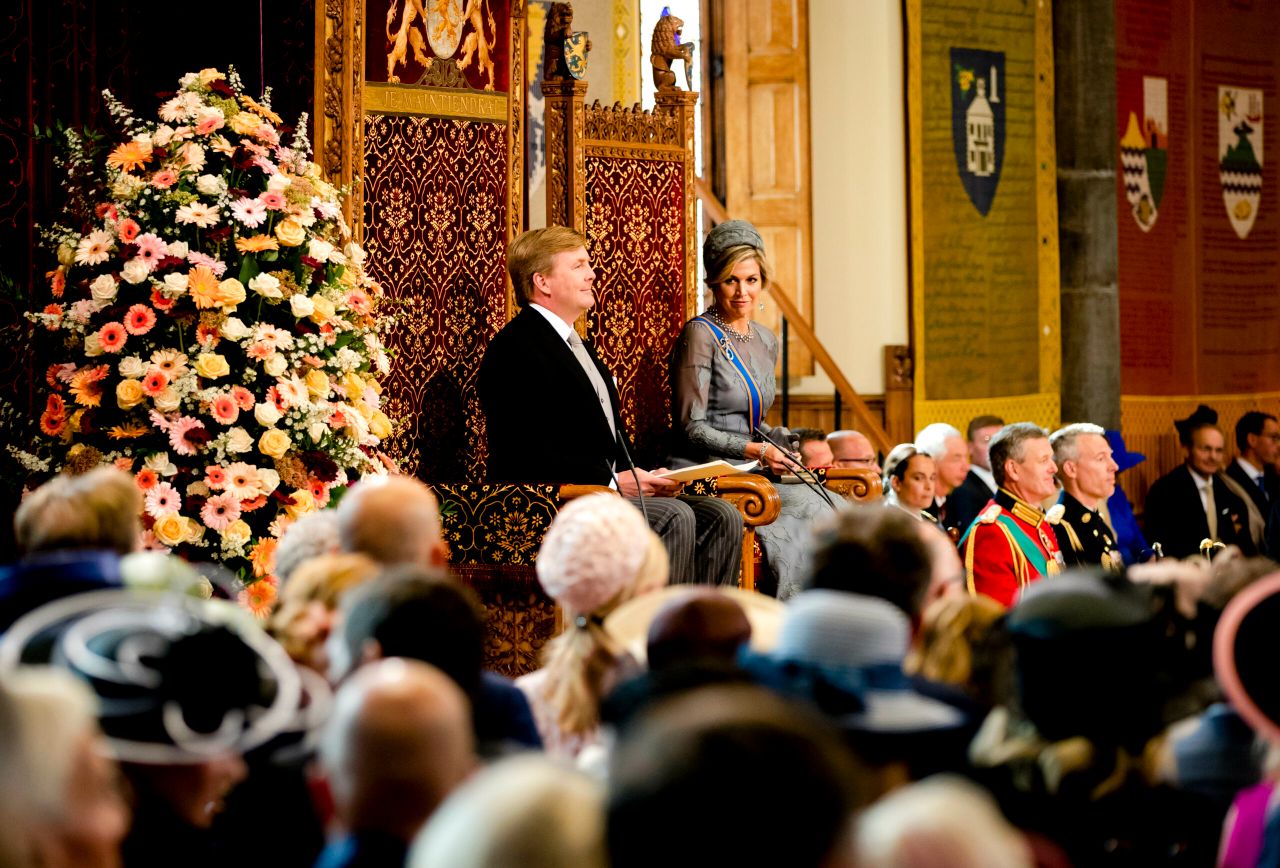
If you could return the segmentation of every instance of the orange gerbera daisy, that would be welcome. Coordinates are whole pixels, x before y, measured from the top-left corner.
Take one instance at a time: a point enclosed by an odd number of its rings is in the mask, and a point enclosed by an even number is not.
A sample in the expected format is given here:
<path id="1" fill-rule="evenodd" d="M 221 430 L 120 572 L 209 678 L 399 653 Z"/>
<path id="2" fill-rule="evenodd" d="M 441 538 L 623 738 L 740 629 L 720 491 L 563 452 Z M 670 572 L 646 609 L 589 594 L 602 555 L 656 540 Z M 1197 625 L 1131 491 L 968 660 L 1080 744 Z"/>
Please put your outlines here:
<path id="1" fill-rule="evenodd" d="M 48 436 L 56 436 L 61 434 L 66 425 L 66 420 L 65 416 L 57 415 L 47 411 L 41 415 L 40 422 L 40 428 L 43 433 Z"/>
<path id="2" fill-rule="evenodd" d="M 273 573 L 277 542 L 275 538 L 268 537 L 260 541 L 252 550 L 250 557 L 255 577 L 262 578 Z"/>
<path id="3" fill-rule="evenodd" d="M 152 153 L 151 147 L 140 142 L 131 140 L 116 147 L 107 157 L 108 164 L 129 172 L 144 165 L 150 160 Z"/>
<path id="4" fill-rule="evenodd" d="M 246 587 L 238 596 L 238 602 L 260 620 L 266 620 L 270 614 L 277 598 L 277 590 L 275 585 L 265 579 L 261 578 Z"/>
<path id="5" fill-rule="evenodd" d="M 260 234 L 249 237 L 236 239 L 236 246 L 237 250 L 242 253 L 254 253 L 274 250 L 278 250 L 278 242 L 273 238 L 264 234 Z"/>
<path id="6" fill-rule="evenodd" d="M 135 475 L 135 481 L 139 489 L 145 491 L 152 489 L 158 484 L 159 480 L 158 474 L 152 468 L 144 468 Z"/>
<path id="7" fill-rule="evenodd" d="M 277 113 L 248 96 L 242 94 L 239 98 L 244 106 L 265 119 L 277 124 L 282 123 L 282 117 Z"/>
<path id="8" fill-rule="evenodd" d="M 148 434 L 150 430 L 146 425 L 134 424 L 130 424 L 114 426 L 108 432 L 110 438 L 115 440 L 130 439 L 134 439 Z"/>
<path id="9" fill-rule="evenodd" d="M 198 266 L 190 271 L 188 275 L 188 291 L 193 301 L 198 308 L 206 309 L 220 306 L 219 282 L 211 269 L 205 266 Z"/>
<path id="10" fill-rule="evenodd" d="M 87 369 L 76 373 L 72 378 L 70 385 L 70 391 L 76 403 L 86 407 L 97 407 L 101 405 L 102 389 L 100 382 L 101 377 L 94 377 L 94 369 Z"/>

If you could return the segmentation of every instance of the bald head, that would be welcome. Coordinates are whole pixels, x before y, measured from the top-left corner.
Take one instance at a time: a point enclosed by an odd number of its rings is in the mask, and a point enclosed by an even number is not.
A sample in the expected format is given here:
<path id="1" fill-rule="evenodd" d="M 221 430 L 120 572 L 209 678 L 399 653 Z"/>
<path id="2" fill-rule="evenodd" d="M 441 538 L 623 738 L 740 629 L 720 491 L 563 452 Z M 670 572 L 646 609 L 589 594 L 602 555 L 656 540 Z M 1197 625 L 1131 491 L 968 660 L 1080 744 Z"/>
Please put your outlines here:
<path id="1" fill-rule="evenodd" d="M 381 831 L 408 842 L 445 797 L 470 774 L 476 763 L 468 700 L 456 684 L 436 668 L 420 662 L 395 658 L 370 663 L 350 678 L 338 692 L 320 747 L 321 758 L 328 774 L 338 815 L 349 831 Z"/>
<path id="2" fill-rule="evenodd" d="M 876 452 L 869 439 L 861 433 L 853 430 L 842 430 L 828 434 L 827 441 L 833 455 L 834 466 L 845 468 L 879 468 Z"/>
<path id="3" fill-rule="evenodd" d="M 338 508 L 338 526 L 339 544 L 342 551 L 364 554 L 386 566 L 409 564 L 427 567 L 445 565 L 448 552 L 442 540 L 437 502 L 429 488 L 416 479 L 395 475 L 364 477 L 343 499 Z"/>

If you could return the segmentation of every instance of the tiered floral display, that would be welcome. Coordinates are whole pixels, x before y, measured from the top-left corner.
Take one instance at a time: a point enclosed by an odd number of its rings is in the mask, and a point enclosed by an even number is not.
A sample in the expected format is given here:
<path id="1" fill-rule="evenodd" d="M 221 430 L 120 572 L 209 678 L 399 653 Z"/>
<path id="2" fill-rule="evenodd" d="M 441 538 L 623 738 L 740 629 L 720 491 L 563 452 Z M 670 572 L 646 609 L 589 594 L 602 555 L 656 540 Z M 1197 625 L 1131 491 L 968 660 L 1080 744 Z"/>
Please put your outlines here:
<path id="1" fill-rule="evenodd" d="M 289 522 L 324 505 L 360 473 L 381 471 L 375 449 L 393 427 L 379 406 L 379 378 L 390 365 L 377 335 L 374 308 L 379 289 L 362 269 L 364 253 L 351 239 L 337 190 L 320 178 L 303 131 L 291 136 L 268 102 L 245 95 L 236 76 L 208 69 L 182 77 L 179 91 L 159 107 L 160 123 L 138 121 L 107 93 L 108 106 L 129 137 L 109 151 L 103 176 L 100 163 L 68 168 L 71 201 L 91 195 L 92 219 L 76 227 L 57 226 L 45 234 L 59 260 L 49 277 L 54 302 L 31 317 L 62 340 L 46 376 L 49 391 L 40 421 L 42 431 L 55 441 L 53 468 L 79 470 L 110 462 L 133 474 L 144 495 L 147 540 L 193 560 L 222 562 L 243 578 L 245 604 L 263 615 L 274 599 L 273 557 L 276 541 Z"/>

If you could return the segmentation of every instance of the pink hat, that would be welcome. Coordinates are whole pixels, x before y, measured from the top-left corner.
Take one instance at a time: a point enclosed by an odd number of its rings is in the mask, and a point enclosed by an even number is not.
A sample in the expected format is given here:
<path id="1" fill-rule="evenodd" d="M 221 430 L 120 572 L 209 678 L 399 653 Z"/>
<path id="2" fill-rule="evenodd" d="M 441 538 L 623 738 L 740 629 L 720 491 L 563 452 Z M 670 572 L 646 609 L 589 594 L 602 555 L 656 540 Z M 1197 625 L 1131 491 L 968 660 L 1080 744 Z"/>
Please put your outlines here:
<path id="1" fill-rule="evenodd" d="M 621 497 L 599 494 L 575 499 L 559 510 L 543 540 L 536 562 L 536 572 L 543 589 L 571 615 L 590 615 L 620 596 L 623 590 L 634 583 L 648 551 L 651 533 L 641 513 Z"/>

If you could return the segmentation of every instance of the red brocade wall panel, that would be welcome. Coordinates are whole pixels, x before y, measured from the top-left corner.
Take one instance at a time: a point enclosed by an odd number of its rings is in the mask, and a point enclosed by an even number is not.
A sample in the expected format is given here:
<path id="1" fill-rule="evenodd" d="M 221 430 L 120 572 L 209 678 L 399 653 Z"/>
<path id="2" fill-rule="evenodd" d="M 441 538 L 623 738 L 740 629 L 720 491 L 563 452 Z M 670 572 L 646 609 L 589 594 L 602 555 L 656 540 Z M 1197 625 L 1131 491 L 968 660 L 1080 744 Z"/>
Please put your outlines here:
<path id="1" fill-rule="evenodd" d="M 484 478 L 485 426 L 474 384 L 479 362 L 490 339 L 506 320 L 504 231 L 507 172 L 507 132 L 503 124 L 411 116 L 367 115 L 365 128 L 364 227 L 371 274 L 380 282 L 387 300 L 383 309 L 396 318 L 383 337 L 393 353 L 393 370 L 387 380 L 386 413 L 399 424 L 389 451 L 404 472 L 432 481 L 452 482 Z"/>
<path id="2" fill-rule="evenodd" d="M 668 355 L 685 321 L 683 163 L 672 161 L 587 155 L 585 162 L 587 199 L 585 232 L 591 257 L 600 269 L 596 283 L 597 303 L 588 316 L 588 332 L 604 362 L 617 378 L 624 422 L 634 437 L 636 466 L 653 467 L 664 458 L 671 424 L 671 396 L 667 377 Z"/>

